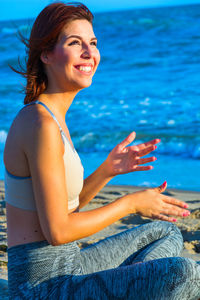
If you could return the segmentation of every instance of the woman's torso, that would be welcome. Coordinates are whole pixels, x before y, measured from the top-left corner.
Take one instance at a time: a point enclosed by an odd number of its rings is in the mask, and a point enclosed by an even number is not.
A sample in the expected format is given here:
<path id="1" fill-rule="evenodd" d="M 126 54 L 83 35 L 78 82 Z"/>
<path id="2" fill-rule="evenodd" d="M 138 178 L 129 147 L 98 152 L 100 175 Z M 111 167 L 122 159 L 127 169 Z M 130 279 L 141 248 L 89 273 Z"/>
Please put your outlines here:
<path id="1" fill-rule="evenodd" d="M 24 150 L 23 150 L 27 141 L 23 138 L 28 130 L 28 125 L 30 118 L 34 118 L 36 114 L 43 114 L 48 115 L 48 112 L 45 112 L 41 105 L 32 105 L 27 107 L 20 111 L 14 120 L 9 131 L 6 142 L 4 153 L 4 161 L 5 167 L 9 173 L 15 176 L 22 177 L 27 177 L 31 176 L 29 168 L 28 163 Z M 6 203 L 7 223 L 7 234 L 8 248 L 13 246 L 37 241 L 41 241 L 46 239 L 41 229 L 37 211 L 33 211 L 22 209 Z M 73 147 L 69 132 L 67 128 L 66 124 L 62 124 L 62 128 L 72 147 Z M 77 207 L 72 209 L 68 210 L 69 213 L 77 209 Z M 65 150 L 63 146 L 63 154 Z"/>

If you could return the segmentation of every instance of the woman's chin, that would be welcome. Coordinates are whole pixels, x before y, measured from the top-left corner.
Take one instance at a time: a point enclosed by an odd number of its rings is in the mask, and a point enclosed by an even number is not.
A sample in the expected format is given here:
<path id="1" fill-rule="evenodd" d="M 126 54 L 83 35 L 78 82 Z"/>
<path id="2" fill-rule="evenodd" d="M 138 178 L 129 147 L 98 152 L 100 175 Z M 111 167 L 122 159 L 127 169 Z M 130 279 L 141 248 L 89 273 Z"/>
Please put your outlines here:
<path id="1" fill-rule="evenodd" d="M 81 88 L 79 89 L 83 89 L 91 86 L 92 82 L 92 78 L 91 80 L 84 80 L 80 83 L 79 87 Z"/>
<path id="2" fill-rule="evenodd" d="M 72 85 L 68 85 L 64 86 L 67 87 L 68 92 L 69 90 L 74 91 L 76 90 L 77 91 L 90 87 L 92 83 L 92 78 L 90 79 L 84 79 L 79 81 L 75 81 L 72 83 L 70 84 Z"/>

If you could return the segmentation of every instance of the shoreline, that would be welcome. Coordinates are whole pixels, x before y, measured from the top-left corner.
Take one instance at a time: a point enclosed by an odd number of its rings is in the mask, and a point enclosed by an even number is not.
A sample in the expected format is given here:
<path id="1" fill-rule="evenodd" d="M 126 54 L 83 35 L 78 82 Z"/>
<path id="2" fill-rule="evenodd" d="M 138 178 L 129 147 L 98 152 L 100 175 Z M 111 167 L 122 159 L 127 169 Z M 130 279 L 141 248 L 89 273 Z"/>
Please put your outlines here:
<path id="1" fill-rule="evenodd" d="M 169 189 L 164 192 L 164 194 L 177 198 L 186 202 L 189 206 L 190 216 L 186 218 L 177 218 L 177 222 L 175 223 L 181 231 L 184 241 L 184 248 L 180 256 L 191 258 L 197 261 L 200 261 L 200 192 L 191 191 L 179 189 Z M 0 179 L 0 298 L 3 300 L 8 299 L 7 282 L 7 234 L 5 201 L 4 200 L 5 196 L 4 181 Z M 157 221 L 136 215 L 131 214 L 125 217 L 112 224 L 99 232 L 89 237 L 79 240 L 78 243 L 81 249 L 89 245 L 107 237 L 128 229 L 134 227 L 150 222 Z M 147 187 L 142 187 L 126 185 L 106 185 L 83 210 L 90 210 L 107 204 L 115 199 L 130 193 L 145 189 Z"/>

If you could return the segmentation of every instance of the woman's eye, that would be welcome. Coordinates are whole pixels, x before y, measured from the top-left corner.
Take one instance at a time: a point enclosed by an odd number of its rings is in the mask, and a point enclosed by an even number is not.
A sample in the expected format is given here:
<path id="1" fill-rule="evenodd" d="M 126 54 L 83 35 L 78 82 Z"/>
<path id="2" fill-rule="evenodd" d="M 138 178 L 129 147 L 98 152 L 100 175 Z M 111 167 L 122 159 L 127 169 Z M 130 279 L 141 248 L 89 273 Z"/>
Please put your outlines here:
<path id="1" fill-rule="evenodd" d="M 96 47 L 97 46 L 97 42 L 91 42 L 91 45 Z"/>
<path id="2" fill-rule="evenodd" d="M 79 45 L 81 43 L 77 40 L 75 40 L 73 41 L 68 45 Z"/>

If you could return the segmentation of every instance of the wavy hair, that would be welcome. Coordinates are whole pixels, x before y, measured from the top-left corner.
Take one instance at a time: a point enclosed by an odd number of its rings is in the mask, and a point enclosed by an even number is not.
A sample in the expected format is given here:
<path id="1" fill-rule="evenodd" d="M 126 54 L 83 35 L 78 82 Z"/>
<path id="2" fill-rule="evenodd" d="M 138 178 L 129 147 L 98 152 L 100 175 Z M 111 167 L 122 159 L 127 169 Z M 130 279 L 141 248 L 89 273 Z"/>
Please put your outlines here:
<path id="1" fill-rule="evenodd" d="M 42 94 L 46 89 L 48 85 L 48 79 L 45 73 L 44 66 L 40 58 L 42 52 L 51 52 L 54 48 L 57 42 L 59 36 L 63 28 L 70 22 L 75 20 L 84 19 L 88 20 L 92 25 L 93 19 L 93 15 L 87 7 L 83 4 L 79 2 L 72 2 L 66 4 L 62 2 L 57 2 L 49 5 L 44 8 L 40 13 L 36 19 L 32 27 L 32 28 L 29 40 L 25 38 L 19 33 L 21 41 L 25 44 L 26 50 L 26 66 L 27 67 L 23 68 L 19 61 L 19 64 L 21 71 L 17 70 L 12 67 L 11 66 L 12 70 L 25 77 L 26 79 L 25 93 L 24 104 L 26 104 L 36 100 L 40 94 Z"/>

